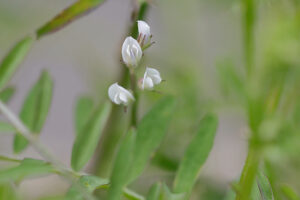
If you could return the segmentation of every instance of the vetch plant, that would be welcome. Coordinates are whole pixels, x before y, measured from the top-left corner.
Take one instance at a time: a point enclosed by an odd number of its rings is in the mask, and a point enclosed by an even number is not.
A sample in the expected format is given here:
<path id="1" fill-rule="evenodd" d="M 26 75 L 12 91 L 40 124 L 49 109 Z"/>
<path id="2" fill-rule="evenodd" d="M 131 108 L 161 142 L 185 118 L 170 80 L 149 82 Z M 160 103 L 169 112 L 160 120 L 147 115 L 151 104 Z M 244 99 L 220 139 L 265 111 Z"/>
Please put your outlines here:
<path id="1" fill-rule="evenodd" d="M 300 99 L 297 95 L 300 75 L 298 53 L 291 50 L 300 49 L 294 41 L 298 41 L 299 10 L 295 11 L 295 19 L 289 16 L 283 24 L 288 29 L 280 28 L 278 35 L 282 40 L 291 37 L 291 48 L 284 53 L 297 57 L 290 62 L 281 55 L 286 46 L 276 42 L 275 50 L 266 53 L 272 56 L 270 67 L 256 67 L 254 45 L 256 2 L 252 0 L 241 1 L 243 8 L 242 12 L 243 26 L 245 70 L 241 73 L 227 63 L 220 66 L 218 70 L 223 87 L 237 96 L 235 103 L 239 104 L 247 118 L 248 136 L 248 154 L 240 176 L 223 190 L 221 197 L 207 188 L 210 182 L 205 179 L 198 179 L 214 145 L 215 137 L 219 128 L 218 114 L 215 112 L 218 106 L 203 106 L 203 111 L 192 118 L 187 126 L 191 125 L 191 129 L 184 129 L 182 135 L 174 135 L 173 130 L 182 124 L 180 120 L 185 117 L 176 111 L 180 108 L 187 109 L 180 104 L 191 97 L 187 95 L 171 95 L 166 91 L 158 93 L 154 90 L 168 74 L 161 74 L 158 69 L 148 67 L 142 61 L 145 51 L 153 44 L 150 25 L 145 20 L 150 1 L 138 0 L 132 14 L 132 26 L 119 49 L 122 64 L 119 80 L 108 80 L 109 85 L 103 101 L 97 102 L 87 96 L 83 96 L 78 99 L 74 111 L 74 139 L 70 164 L 66 165 L 58 159 L 39 139 L 52 104 L 52 97 L 55 92 L 54 87 L 60 87 L 45 68 L 26 95 L 19 114 L 14 113 L 7 104 L 16 92 L 15 87 L 8 86 L 9 81 L 22 63 L 34 43 L 62 28 L 74 20 L 102 5 L 103 0 L 78 0 L 32 34 L 23 38 L 12 48 L 2 60 L 0 70 L 0 133 L 11 133 L 14 139 L 12 144 L 13 156 L 0 155 L 0 160 L 12 164 L 0 168 L 0 200 L 14 200 L 25 199 L 19 193 L 19 185 L 26 179 L 55 174 L 65 180 L 69 186 L 68 190 L 57 197 L 49 197 L 49 199 L 82 200 L 106 199 L 111 200 L 185 200 L 189 199 L 264 200 L 300 199 L 295 189 L 285 184 L 278 184 L 277 168 L 282 162 L 274 152 L 280 152 L 287 157 L 299 152 L 298 145 L 290 145 L 290 141 L 299 139 Z M 23 157 L 19 154 L 30 146 L 40 155 L 41 159 Z M 176 155 L 164 154 L 164 149 L 180 149 Z M 161 88 L 178 81 L 178 75 L 174 80 L 162 85 Z M 185 94 L 186 86 L 174 89 Z M 192 101 L 185 101 L 191 104 L 198 104 Z M 168 131 L 169 126 L 173 126 L 172 131 Z M 295 148 L 286 150 L 286 146 Z M 225 101 L 224 97 L 217 100 Z M 171 142 L 165 145 L 170 138 Z M 124 106 L 128 112 L 123 111 Z M 152 105 L 153 98 L 156 102 Z M 192 93 L 196 93 L 192 87 Z"/>

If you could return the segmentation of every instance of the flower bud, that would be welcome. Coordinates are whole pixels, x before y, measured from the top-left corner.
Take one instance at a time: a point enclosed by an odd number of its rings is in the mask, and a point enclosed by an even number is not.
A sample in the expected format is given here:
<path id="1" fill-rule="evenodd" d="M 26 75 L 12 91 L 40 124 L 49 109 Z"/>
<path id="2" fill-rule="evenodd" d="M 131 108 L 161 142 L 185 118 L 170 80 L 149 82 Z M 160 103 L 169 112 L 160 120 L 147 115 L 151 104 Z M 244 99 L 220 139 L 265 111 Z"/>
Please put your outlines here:
<path id="1" fill-rule="evenodd" d="M 142 56 L 142 50 L 139 44 L 135 39 L 131 37 L 127 37 L 124 42 L 122 46 L 122 58 L 124 63 L 129 67 L 137 67 L 140 60 Z"/>
<path id="2" fill-rule="evenodd" d="M 143 79 L 141 80 L 140 87 L 143 91 L 145 89 L 152 90 L 156 84 L 157 86 L 162 80 L 159 71 L 153 68 L 149 68 L 147 67 L 145 72 L 144 75 Z"/>
<path id="3" fill-rule="evenodd" d="M 132 101 L 134 101 L 134 97 L 133 96 L 129 91 L 122 87 L 117 84 L 119 83 L 115 83 L 111 85 L 108 90 L 108 95 L 111 101 L 116 104 L 119 105 L 121 104 L 126 106 Z"/>
<path id="4" fill-rule="evenodd" d="M 144 44 L 148 44 L 150 42 L 151 36 L 150 27 L 146 22 L 142 21 L 137 21 L 138 25 L 139 36 L 138 37 L 138 41 L 142 47 Z"/>

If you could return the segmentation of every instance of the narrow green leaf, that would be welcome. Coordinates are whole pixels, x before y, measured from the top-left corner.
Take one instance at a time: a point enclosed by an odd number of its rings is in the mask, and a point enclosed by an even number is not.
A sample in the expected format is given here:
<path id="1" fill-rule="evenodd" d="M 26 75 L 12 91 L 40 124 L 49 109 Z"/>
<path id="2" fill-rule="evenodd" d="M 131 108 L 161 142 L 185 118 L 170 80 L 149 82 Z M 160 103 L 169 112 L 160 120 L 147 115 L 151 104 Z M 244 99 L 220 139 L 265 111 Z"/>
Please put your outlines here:
<path id="1" fill-rule="evenodd" d="M 128 182 L 129 176 L 129 171 L 132 164 L 133 151 L 134 149 L 136 137 L 136 131 L 132 128 L 127 134 L 123 140 L 118 151 L 114 165 L 111 177 L 111 184 L 108 195 L 108 200 L 117 200 L 121 199 L 122 192 Z"/>
<path id="2" fill-rule="evenodd" d="M 0 171 L 0 183 L 15 181 L 18 181 L 28 177 L 35 176 L 45 175 L 46 174 L 53 173 L 54 171 L 53 167 L 50 164 L 40 160 L 25 158 L 18 166 Z"/>
<path id="3" fill-rule="evenodd" d="M 2 132 L 7 133 L 12 133 L 16 131 L 16 130 L 10 123 L 4 122 L 0 122 L 0 133 L 4 133 Z"/>
<path id="4" fill-rule="evenodd" d="M 70 23 L 74 20 L 82 16 L 92 10 L 95 9 L 105 1 L 103 0 L 79 0 L 64 10 L 50 21 L 38 29 L 36 33 L 38 38 L 39 38 L 45 35 L 56 31 Z"/>
<path id="5" fill-rule="evenodd" d="M 185 192 L 188 193 L 190 192 L 198 175 L 199 171 L 205 162 L 212 148 L 217 127 L 218 122 L 217 121 L 217 117 L 214 115 L 208 114 L 201 120 L 200 124 L 200 128 L 198 132 L 188 147 L 181 162 L 178 170 L 176 176 L 174 183 L 174 191 L 177 193 Z"/>
<path id="6" fill-rule="evenodd" d="M 94 176 L 88 175 L 84 175 L 86 176 L 81 176 L 79 179 L 79 185 L 83 187 L 83 189 L 86 189 L 87 191 L 88 192 L 93 193 L 93 191 L 99 188 L 106 187 L 108 187 L 109 181 L 109 180 Z M 82 195 L 80 191 L 77 190 L 75 186 L 72 186 L 66 195 L 65 199 L 68 200 L 84 200 L 84 196 Z"/>
<path id="7" fill-rule="evenodd" d="M 94 106 L 93 100 L 88 97 L 83 97 L 79 98 L 76 104 L 75 111 L 75 124 L 76 134 L 78 134 L 82 129 L 85 125 L 90 117 L 92 113 Z"/>
<path id="8" fill-rule="evenodd" d="M 30 91 L 24 102 L 22 109 L 20 113 L 20 118 L 23 122 L 30 130 L 33 134 L 39 134 L 45 122 L 50 107 L 52 96 L 53 82 L 49 74 L 45 71 L 41 74 L 40 78 Z M 20 135 L 16 134 L 14 142 L 14 152 L 19 153 L 26 148 L 28 144 L 27 140 Z"/>
<path id="9" fill-rule="evenodd" d="M 146 200 L 159 200 L 161 191 L 161 183 L 156 183 L 152 185 L 147 195 Z"/>
<path id="10" fill-rule="evenodd" d="M 300 200 L 300 198 L 299 194 L 296 193 L 291 187 L 287 185 L 283 185 L 282 187 L 281 185 L 281 190 L 284 196 L 289 200 Z"/>
<path id="11" fill-rule="evenodd" d="M 170 97 L 165 97 L 154 106 L 143 118 L 139 124 L 137 128 L 137 135 L 133 161 L 134 164 L 131 169 L 131 174 L 130 179 L 131 181 L 141 174 L 147 163 L 149 159 L 152 154 L 160 144 L 164 137 L 166 133 L 168 125 L 172 115 L 172 110 L 173 112 L 175 106 L 175 102 L 174 98 Z"/>
<path id="12" fill-rule="evenodd" d="M 106 102 L 103 106 L 104 107 L 99 107 L 90 118 L 88 122 L 82 130 L 77 136 L 74 143 L 72 151 L 71 165 L 74 170 L 79 170 L 83 168 L 85 164 L 89 161 L 93 154 L 96 149 L 99 139 L 108 119 L 111 109 L 111 104 L 110 102 Z"/>
<path id="13" fill-rule="evenodd" d="M 0 199 L 3 200 L 15 200 L 19 199 L 17 194 L 16 192 L 10 183 L 5 183 L 7 184 L 0 184 Z"/>
<path id="14" fill-rule="evenodd" d="M 259 172 L 257 176 L 257 185 L 258 187 L 261 200 L 272 200 L 274 199 L 272 189 L 269 181 L 267 177 L 261 172 Z"/>
<path id="15" fill-rule="evenodd" d="M 8 87 L 4 89 L 0 92 L 0 100 L 6 103 L 7 102 L 9 101 L 15 92 L 15 88 L 11 87 Z"/>
<path id="16" fill-rule="evenodd" d="M 172 193 L 166 184 L 163 184 L 162 187 L 160 198 L 160 200 L 183 200 L 185 196 L 185 194 L 183 193 Z"/>
<path id="17" fill-rule="evenodd" d="M 32 46 L 33 40 L 31 37 L 26 37 L 15 45 L 12 49 L 6 56 L 3 60 L 0 66 L 0 89 L 4 89 L 3 88 L 5 85 L 11 78 L 27 54 L 31 46 Z"/>

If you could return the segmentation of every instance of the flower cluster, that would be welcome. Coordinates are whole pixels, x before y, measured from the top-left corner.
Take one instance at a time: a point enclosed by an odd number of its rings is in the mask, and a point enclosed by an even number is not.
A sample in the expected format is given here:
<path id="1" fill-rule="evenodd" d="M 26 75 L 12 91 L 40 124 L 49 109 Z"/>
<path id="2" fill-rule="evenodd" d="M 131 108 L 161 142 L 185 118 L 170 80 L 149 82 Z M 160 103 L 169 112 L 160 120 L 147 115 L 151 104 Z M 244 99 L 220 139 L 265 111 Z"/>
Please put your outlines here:
<path id="1" fill-rule="evenodd" d="M 132 73 L 134 72 L 134 69 L 138 67 L 141 59 L 143 55 L 143 50 L 151 46 L 151 38 L 152 36 L 150 30 L 150 26 L 146 22 L 142 21 L 137 21 L 139 34 L 137 39 L 135 39 L 131 36 L 127 37 L 123 43 L 122 48 L 122 60 Z M 130 102 L 135 100 L 133 94 L 128 90 L 121 86 L 115 83 L 109 87 L 108 92 L 109 97 L 112 102 L 118 105 L 122 105 L 127 106 Z M 146 67 L 146 70 L 143 77 L 139 80 L 138 85 L 141 90 L 153 90 L 155 85 L 160 84 L 162 80 L 159 71 L 153 68 Z"/>

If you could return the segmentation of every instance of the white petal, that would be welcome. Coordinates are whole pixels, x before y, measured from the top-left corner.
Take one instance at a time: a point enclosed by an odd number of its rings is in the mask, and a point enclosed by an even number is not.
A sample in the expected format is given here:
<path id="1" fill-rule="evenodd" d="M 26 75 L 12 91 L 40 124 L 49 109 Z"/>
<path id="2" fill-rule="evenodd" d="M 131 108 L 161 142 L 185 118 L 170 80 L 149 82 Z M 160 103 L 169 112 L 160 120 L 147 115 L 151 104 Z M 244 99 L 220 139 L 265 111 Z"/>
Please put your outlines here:
<path id="1" fill-rule="evenodd" d="M 131 66 L 136 67 L 142 56 L 142 52 L 141 48 L 139 44 L 135 39 L 131 37 L 127 37 L 124 42 L 122 46 L 122 58 L 124 62 L 127 66 Z"/>
<path id="2" fill-rule="evenodd" d="M 120 86 L 116 83 L 115 83 L 111 85 L 108 90 L 108 95 L 111 101 L 115 103 L 115 100 L 119 90 L 118 86 L 119 87 Z"/>
<path id="3" fill-rule="evenodd" d="M 146 22 L 142 21 L 137 21 L 138 25 L 138 29 L 139 33 L 140 34 L 142 38 L 141 38 L 142 40 L 145 36 L 144 44 L 147 44 L 150 40 L 151 33 L 150 31 L 150 27 Z"/>
<path id="4" fill-rule="evenodd" d="M 112 102 L 119 105 L 120 104 L 122 104 L 127 105 L 130 101 L 134 100 L 134 98 L 132 94 L 129 91 L 122 87 L 117 84 L 119 83 L 114 83 L 109 87 L 108 92 L 109 97 Z"/>
<path id="5" fill-rule="evenodd" d="M 157 70 L 156 69 L 147 67 L 146 70 L 146 72 L 144 72 L 148 75 L 147 76 L 151 78 L 155 85 L 156 83 L 156 85 L 159 84 L 162 80 L 160 74 L 161 73 Z"/>
<path id="6" fill-rule="evenodd" d="M 154 85 L 154 84 L 151 78 L 147 77 L 144 79 L 143 80 L 143 89 L 151 89 L 149 90 L 153 89 Z"/>

